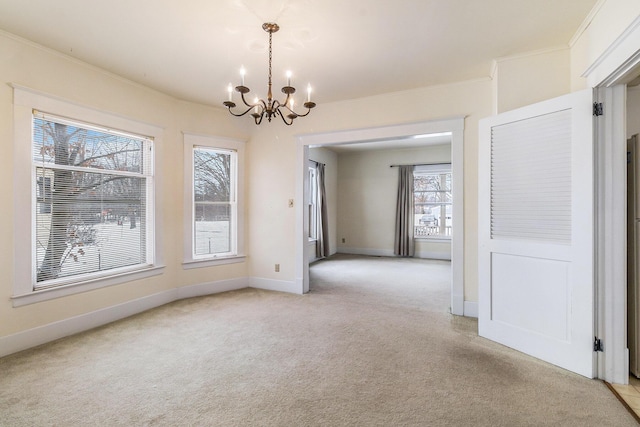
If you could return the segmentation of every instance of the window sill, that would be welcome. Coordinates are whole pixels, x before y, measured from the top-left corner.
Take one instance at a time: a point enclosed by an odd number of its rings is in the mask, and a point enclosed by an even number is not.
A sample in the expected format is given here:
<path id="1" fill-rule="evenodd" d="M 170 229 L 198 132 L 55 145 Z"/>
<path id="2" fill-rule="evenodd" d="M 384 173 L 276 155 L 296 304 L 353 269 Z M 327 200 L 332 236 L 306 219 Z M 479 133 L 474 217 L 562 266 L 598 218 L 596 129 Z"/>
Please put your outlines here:
<path id="1" fill-rule="evenodd" d="M 220 265 L 232 264 L 244 262 L 246 258 L 246 255 L 236 255 L 232 256 L 213 258 L 201 259 L 184 261 L 182 264 L 184 270 L 209 267 Z"/>
<path id="2" fill-rule="evenodd" d="M 415 237 L 414 240 L 419 241 L 429 242 L 438 243 L 450 243 L 452 239 L 450 238 L 452 237 L 437 236 L 433 236 L 435 237 Z"/>
<path id="3" fill-rule="evenodd" d="M 110 286 L 142 279 L 162 274 L 164 270 L 164 266 L 153 266 L 138 270 L 125 272 L 104 277 L 96 278 L 83 281 L 40 290 L 36 290 L 27 294 L 12 296 L 12 301 L 13 307 L 18 307 L 85 292 Z"/>

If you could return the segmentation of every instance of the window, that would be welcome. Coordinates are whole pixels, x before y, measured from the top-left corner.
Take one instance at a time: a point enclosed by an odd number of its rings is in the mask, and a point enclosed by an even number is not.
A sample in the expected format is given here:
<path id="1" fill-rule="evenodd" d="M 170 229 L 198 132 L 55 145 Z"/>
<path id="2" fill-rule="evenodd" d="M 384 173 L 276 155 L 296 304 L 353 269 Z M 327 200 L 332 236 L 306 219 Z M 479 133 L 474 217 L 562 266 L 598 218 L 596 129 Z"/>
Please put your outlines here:
<path id="1" fill-rule="evenodd" d="M 197 135 L 184 134 L 185 169 L 185 231 L 184 268 L 193 268 L 226 263 L 243 261 L 242 175 L 244 144 L 236 141 Z"/>
<path id="2" fill-rule="evenodd" d="M 14 269 L 12 303 L 15 307 L 151 277 L 163 273 L 162 244 L 162 211 L 154 211 L 154 204 L 162 179 L 153 166 L 155 157 L 161 155 L 163 130 L 159 127 L 86 107 L 13 84 L 14 161 L 16 166 L 13 171 Z"/>
<path id="3" fill-rule="evenodd" d="M 33 121 L 32 161 L 36 192 L 34 241 L 35 279 L 34 290 L 71 283 L 131 266 L 146 266 L 151 264 L 149 240 L 153 234 L 150 230 L 153 209 L 149 196 L 153 189 L 152 160 L 152 139 L 141 136 L 119 132 L 43 113 L 34 112 Z"/>
<path id="4" fill-rule="evenodd" d="M 318 227 L 318 211 L 317 207 L 318 203 L 318 186 L 316 164 L 314 161 L 310 161 L 310 164 L 308 168 L 309 182 L 309 203 L 308 207 L 309 219 L 309 240 L 315 240 L 319 237 L 317 235 Z"/>
<path id="5" fill-rule="evenodd" d="M 416 238 L 450 238 L 451 234 L 452 214 L 452 193 L 450 164 L 445 165 L 432 165 L 416 166 L 414 173 L 414 202 L 415 210 L 414 225 Z"/>
<path id="6" fill-rule="evenodd" d="M 194 240 L 193 257 L 227 255 L 232 255 L 236 253 L 235 247 L 236 245 L 234 229 L 236 225 L 236 193 L 235 189 L 237 156 L 235 151 L 201 147 L 193 147 L 193 202 L 194 222 L 193 226 Z"/>

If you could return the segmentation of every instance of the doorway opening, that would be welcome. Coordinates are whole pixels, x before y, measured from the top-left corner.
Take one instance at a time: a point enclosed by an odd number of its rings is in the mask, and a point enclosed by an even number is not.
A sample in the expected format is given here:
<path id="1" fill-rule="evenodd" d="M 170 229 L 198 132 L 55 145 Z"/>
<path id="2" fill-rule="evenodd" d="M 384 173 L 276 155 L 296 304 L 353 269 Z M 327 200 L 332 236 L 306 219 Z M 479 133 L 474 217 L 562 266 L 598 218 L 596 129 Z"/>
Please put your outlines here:
<path id="1" fill-rule="evenodd" d="M 595 276 L 596 286 L 595 294 L 596 298 L 596 342 L 601 342 L 604 350 L 593 352 L 597 363 L 597 377 L 610 383 L 627 384 L 629 380 L 629 351 L 627 344 L 627 212 L 627 111 L 626 101 L 628 84 L 635 80 L 640 73 L 640 51 L 637 46 L 637 41 L 640 36 L 640 27 L 636 26 L 631 30 L 624 33 L 611 49 L 605 52 L 584 75 L 589 86 L 595 88 L 596 102 L 603 104 L 605 114 L 596 119 L 595 138 L 596 201 L 595 206 L 596 230 Z"/>
<path id="2" fill-rule="evenodd" d="M 454 232 L 451 237 L 451 310 L 453 314 L 477 317 L 477 303 L 464 301 L 463 277 L 464 273 L 464 254 L 463 250 L 464 238 L 464 209 L 463 145 L 464 117 L 450 119 L 344 131 L 302 135 L 297 137 L 296 199 L 302 202 L 297 204 L 296 215 L 296 286 L 301 294 L 309 291 L 309 263 L 310 255 L 308 221 L 309 212 L 306 208 L 309 202 L 308 181 L 308 169 L 309 151 L 310 147 L 335 146 L 349 144 L 370 144 L 411 139 L 429 134 L 446 133 L 451 134 L 451 172 L 453 177 L 452 188 L 454 202 L 452 207 Z"/>
<path id="3" fill-rule="evenodd" d="M 629 353 L 629 375 L 640 378 L 640 257 L 640 140 L 639 136 L 640 132 L 640 81 L 640 75 L 627 84 L 626 105 L 627 167 L 627 346 Z"/>

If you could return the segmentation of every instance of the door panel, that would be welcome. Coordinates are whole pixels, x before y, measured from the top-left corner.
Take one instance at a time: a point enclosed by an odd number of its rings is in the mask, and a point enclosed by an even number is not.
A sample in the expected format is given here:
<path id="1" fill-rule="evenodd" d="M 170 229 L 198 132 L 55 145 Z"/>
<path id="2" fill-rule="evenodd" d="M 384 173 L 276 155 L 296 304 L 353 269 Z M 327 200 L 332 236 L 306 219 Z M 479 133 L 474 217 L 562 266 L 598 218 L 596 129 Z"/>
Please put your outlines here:
<path id="1" fill-rule="evenodd" d="M 594 366 L 593 227 L 593 174 L 592 91 L 575 93 L 480 120 L 479 174 L 479 335 L 589 377 L 594 377 Z"/>

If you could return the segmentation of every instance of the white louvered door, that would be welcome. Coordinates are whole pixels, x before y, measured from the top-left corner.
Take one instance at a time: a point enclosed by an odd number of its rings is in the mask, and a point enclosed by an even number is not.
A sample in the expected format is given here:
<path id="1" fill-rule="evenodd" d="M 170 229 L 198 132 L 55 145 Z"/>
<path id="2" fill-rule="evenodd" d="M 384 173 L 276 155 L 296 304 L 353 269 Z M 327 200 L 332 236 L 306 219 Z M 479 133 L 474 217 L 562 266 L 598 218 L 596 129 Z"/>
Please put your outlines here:
<path id="1" fill-rule="evenodd" d="M 479 171 L 479 335 L 588 377 L 594 377 L 594 279 L 594 217 L 592 97 L 591 90 L 571 94 L 480 120 Z"/>

